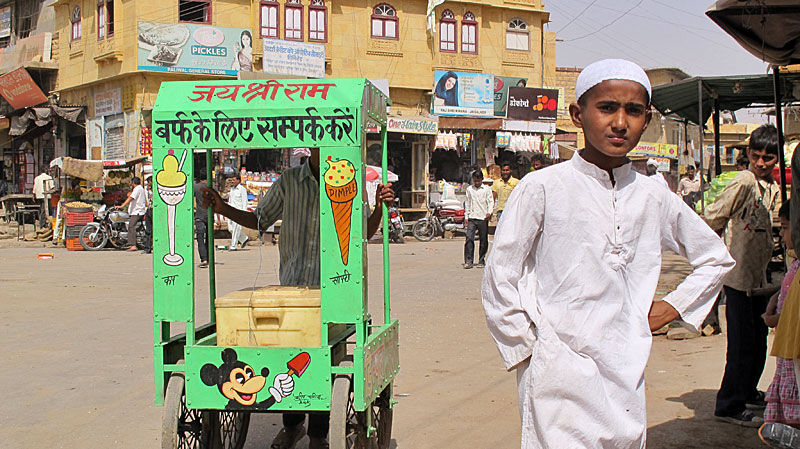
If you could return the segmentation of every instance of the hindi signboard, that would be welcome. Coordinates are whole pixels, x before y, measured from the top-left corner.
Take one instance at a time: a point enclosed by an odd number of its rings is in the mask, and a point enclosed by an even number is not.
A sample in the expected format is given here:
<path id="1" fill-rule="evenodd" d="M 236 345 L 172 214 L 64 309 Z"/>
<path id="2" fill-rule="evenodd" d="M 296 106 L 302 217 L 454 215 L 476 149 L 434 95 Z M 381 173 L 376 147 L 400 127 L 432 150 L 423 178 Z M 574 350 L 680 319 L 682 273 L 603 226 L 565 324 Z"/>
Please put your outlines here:
<path id="1" fill-rule="evenodd" d="M 109 115 L 118 114 L 122 112 L 122 101 L 121 88 L 115 88 L 98 92 L 94 94 L 94 117 L 101 117 Z"/>
<path id="2" fill-rule="evenodd" d="M 437 115 L 466 116 L 492 117 L 494 113 L 494 75 L 490 74 L 446 71 L 436 70 L 434 76 L 433 113 Z"/>
<path id="3" fill-rule="evenodd" d="M 323 44 L 316 44 L 264 38 L 263 43 L 263 71 L 267 73 L 313 78 L 325 78 L 325 48 Z"/>
<path id="4" fill-rule="evenodd" d="M 511 87 L 527 87 L 527 78 L 499 76 L 495 75 L 494 78 L 494 115 L 504 117 L 506 116 L 506 112 L 508 93 L 508 89 Z"/>
<path id="5" fill-rule="evenodd" d="M 0 76 L 0 93 L 5 100 L 15 109 L 20 109 L 32 106 L 46 102 L 47 98 L 40 88 L 38 87 L 24 67 L 22 67 Z"/>
<path id="6" fill-rule="evenodd" d="M 138 70 L 221 75 L 236 75 L 238 71 L 253 71 L 252 32 L 246 29 L 180 23 L 176 24 L 165 24 L 146 22 L 138 22 Z"/>
<path id="7" fill-rule="evenodd" d="M 511 87 L 509 90 L 507 112 L 507 118 L 514 119 L 532 121 L 556 121 L 558 112 L 558 91 L 550 89 Z"/>

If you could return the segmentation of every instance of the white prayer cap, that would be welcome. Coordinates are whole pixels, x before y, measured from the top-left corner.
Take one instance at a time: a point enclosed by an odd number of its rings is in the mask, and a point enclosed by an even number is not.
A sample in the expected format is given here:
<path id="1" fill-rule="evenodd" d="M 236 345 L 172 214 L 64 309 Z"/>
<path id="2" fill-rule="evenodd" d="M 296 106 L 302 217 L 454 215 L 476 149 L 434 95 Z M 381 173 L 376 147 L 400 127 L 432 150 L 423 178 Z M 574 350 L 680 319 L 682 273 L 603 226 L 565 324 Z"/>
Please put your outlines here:
<path id="1" fill-rule="evenodd" d="M 577 79 L 576 86 L 576 100 L 579 100 L 583 94 L 596 85 L 604 81 L 613 79 L 634 81 L 642 85 L 646 89 L 649 99 L 652 96 L 651 85 L 648 77 L 644 70 L 635 63 L 621 59 L 605 59 L 591 64 L 582 70 Z"/>
<path id="2" fill-rule="evenodd" d="M 658 161 L 657 160 L 653 158 L 649 158 L 647 161 L 646 165 L 649 166 L 654 166 L 658 167 L 660 165 Z"/>

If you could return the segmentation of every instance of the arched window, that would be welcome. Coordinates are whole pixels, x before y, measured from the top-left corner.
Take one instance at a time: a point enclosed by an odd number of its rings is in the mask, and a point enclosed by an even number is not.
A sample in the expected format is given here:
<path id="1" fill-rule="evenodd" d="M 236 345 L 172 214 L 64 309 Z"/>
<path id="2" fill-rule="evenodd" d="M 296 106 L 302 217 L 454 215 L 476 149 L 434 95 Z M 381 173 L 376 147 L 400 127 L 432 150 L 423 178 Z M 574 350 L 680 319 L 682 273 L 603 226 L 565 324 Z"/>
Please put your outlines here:
<path id="1" fill-rule="evenodd" d="M 302 22 L 303 6 L 299 0 L 286 0 L 285 7 L 285 39 L 303 41 L 303 27 Z"/>
<path id="2" fill-rule="evenodd" d="M 327 42 L 327 9 L 324 0 L 312 0 L 309 6 L 309 41 L 318 42 Z"/>
<path id="3" fill-rule="evenodd" d="M 268 38 L 279 39 L 279 4 L 273 0 L 262 0 L 260 3 L 261 22 L 260 27 L 260 36 L 263 38 Z"/>
<path id="4" fill-rule="evenodd" d="M 374 38 L 398 40 L 398 26 L 399 20 L 397 16 L 396 11 L 392 6 L 383 3 L 378 5 L 373 9 L 373 13 L 371 17 L 371 36 Z"/>
<path id="5" fill-rule="evenodd" d="M 529 51 L 530 47 L 530 36 L 527 24 L 522 19 L 514 19 L 509 22 L 506 34 L 506 48 L 513 50 Z"/>
<path id="6" fill-rule="evenodd" d="M 474 14 L 466 11 L 461 22 L 461 52 L 465 53 L 478 54 L 477 46 L 478 26 Z"/>
<path id="7" fill-rule="evenodd" d="M 440 40 L 440 51 L 447 52 L 456 52 L 456 32 L 455 34 L 456 22 L 455 17 L 452 11 L 447 9 L 442 12 L 440 20 L 439 36 Z"/>
<path id="8" fill-rule="evenodd" d="M 76 40 L 81 39 L 82 34 L 81 21 L 81 10 L 80 6 L 75 6 L 72 13 L 71 19 L 72 27 L 71 36 L 71 40 Z"/>

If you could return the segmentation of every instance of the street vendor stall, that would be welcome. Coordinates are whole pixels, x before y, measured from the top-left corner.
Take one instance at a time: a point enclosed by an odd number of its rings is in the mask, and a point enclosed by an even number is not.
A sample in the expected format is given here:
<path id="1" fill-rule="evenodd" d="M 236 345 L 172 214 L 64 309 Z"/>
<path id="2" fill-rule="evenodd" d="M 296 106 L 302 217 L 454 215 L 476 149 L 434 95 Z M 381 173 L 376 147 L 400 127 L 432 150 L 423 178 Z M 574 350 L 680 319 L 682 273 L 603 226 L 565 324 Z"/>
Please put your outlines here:
<path id="1" fill-rule="evenodd" d="M 330 411 L 330 448 L 389 448 L 393 405 L 392 385 L 399 368 L 398 321 L 390 316 L 388 233 L 383 235 L 383 318 L 374 322 L 367 303 L 367 212 L 364 126 L 368 120 L 381 125 L 383 182 L 387 182 L 386 108 L 390 100 L 365 79 L 291 80 L 163 82 L 153 109 L 154 228 L 153 285 L 155 403 L 164 406 L 162 448 L 188 447 L 239 448 L 244 444 L 251 413 Z M 297 287 L 253 287 L 220 296 L 216 294 L 212 229 L 209 233 L 210 323 L 196 323 L 194 256 L 194 158 L 190 156 L 195 149 L 206 149 L 207 180 L 211 185 L 211 148 L 294 148 L 300 147 L 320 148 L 319 206 L 318 212 L 321 285 Z M 171 335 L 171 323 L 185 324 L 185 333 Z M 385 204 L 382 227 L 387 228 Z"/>

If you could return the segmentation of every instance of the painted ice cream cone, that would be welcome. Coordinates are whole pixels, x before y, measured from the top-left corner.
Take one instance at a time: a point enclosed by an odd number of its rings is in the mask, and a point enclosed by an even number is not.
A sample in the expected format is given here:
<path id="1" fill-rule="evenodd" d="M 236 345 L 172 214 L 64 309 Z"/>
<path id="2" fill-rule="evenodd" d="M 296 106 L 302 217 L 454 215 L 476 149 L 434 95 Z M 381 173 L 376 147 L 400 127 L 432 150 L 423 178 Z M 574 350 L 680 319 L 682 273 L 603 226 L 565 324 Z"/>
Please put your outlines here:
<path id="1" fill-rule="evenodd" d="M 358 192 L 358 187 L 355 178 L 355 168 L 351 162 L 346 160 L 333 161 L 329 155 L 327 162 L 329 166 L 324 175 L 325 191 L 331 202 L 334 222 L 339 244 L 342 261 L 344 265 L 348 264 L 353 202 Z"/>

